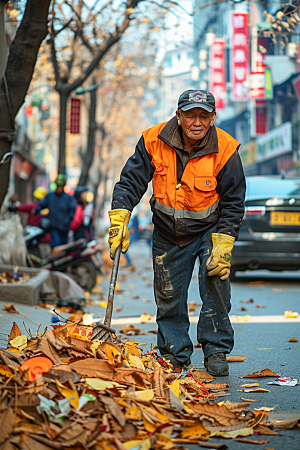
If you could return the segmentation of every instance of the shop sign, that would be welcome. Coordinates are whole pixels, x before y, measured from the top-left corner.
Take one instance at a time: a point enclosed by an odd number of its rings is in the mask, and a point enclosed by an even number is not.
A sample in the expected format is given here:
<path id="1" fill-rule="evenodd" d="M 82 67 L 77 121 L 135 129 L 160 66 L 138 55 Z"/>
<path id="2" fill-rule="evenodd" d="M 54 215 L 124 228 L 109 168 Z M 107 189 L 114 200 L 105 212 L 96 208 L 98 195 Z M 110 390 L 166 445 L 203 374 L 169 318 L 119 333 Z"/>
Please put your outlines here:
<path id="1" fill-rule="evenodd" d="M 216 104 L 216 109 L 223 109 L 225 105 L 224 99 L 226 95 L 226 68 L 225 45 L 225 39 L 215 39 L 211 47 L 210 54 L 210 92 L 214 95 Z"/>
<path id="2" fill-rule="evenodd" d="M 262 135 L 257 138 L 256 143 L 257 161 L 261 161 L 273 158 L 282 154 L 292 151 L 292 126 L 291 122 L 287 122 Z"/>
<path id="3" fill-rule="evenodd" d="M 271 69 L 265 66 L 264 71 L 255 72 L 251 72 L 250 79 L 250 98 L 255 99 L 264 100 L 268 99 L 269 100 L 273 98 L 273 88 L 272 84 Z"/>
<path id="4" fill-rule="evenodd" d="M 248 97 L 247 92 L 247 82 L 249 70 L 249 43 L 248 12 L 240 12 L 234 11 L 232 14 L 232 28 L 233 32 L 232 37 L 232 96 L 234 100 L 246 101 Z"/>
<path id="5" fill-rule="evenodd" d="M 240 147 L 239 152 L 242 162 L 244 166 L 247 166 L 256 162 L 256 143 L 254 140 Z"/>
<path id="6" fill-rule="evenodd" d="M 80 99 L 72 98 L 71 99 L 70 118 L 70 133 L 73 134 L 79 134 L 80 132 Z"/>

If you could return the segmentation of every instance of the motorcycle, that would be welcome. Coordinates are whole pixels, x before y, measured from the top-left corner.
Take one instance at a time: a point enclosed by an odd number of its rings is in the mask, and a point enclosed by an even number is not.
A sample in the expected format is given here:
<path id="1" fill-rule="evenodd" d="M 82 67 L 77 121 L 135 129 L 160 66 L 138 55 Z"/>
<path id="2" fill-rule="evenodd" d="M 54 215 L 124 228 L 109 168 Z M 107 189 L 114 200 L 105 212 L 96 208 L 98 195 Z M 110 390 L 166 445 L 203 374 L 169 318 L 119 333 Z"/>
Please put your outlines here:
<path id="1" fill-rule="evenodd" d="M 97 277 L 97 272 L 102 273 L 101 267 L 102 263 L 96 241 L 94 240 L 87 243 L 86 239 L 80 239 L 74 242 L 54 248 L 52 252 L 47 258 L 43 258 L 41 248 L 42 239 L 50 232 L 51 226 L 49 219 L 43 218 L 39 223 L 39 227 L 29 225 L 24 228 L 24 238 L 28 252 L 28 265 L 36 267 L 64 272 L 72 278 L 85 290 L 89 291 L 95 286 Z"/>

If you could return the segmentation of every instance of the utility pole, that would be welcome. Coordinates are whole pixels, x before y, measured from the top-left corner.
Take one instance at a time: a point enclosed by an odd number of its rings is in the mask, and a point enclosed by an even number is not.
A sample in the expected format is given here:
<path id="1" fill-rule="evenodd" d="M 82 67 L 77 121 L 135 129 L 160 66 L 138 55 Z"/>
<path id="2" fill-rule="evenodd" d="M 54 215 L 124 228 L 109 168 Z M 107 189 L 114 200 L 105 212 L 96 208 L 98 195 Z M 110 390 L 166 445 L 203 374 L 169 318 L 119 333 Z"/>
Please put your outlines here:
<path id="1" fill-rule="evenodd" d="M 0 80 L 2 79 L 4 71 L 6 66 L 7 58 L 7 45 L 6 41 L 5 24 L 5 9 L 7 1 L 8 0 L 0 0 Z"/>

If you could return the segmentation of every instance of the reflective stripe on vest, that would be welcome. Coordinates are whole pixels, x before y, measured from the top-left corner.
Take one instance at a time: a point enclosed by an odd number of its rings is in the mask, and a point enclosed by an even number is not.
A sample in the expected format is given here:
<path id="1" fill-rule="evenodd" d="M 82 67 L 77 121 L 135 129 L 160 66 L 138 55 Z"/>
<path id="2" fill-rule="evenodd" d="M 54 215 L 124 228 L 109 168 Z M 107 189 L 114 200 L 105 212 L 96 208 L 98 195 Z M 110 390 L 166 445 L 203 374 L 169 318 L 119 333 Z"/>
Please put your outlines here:
<path id="1" fill-rule="evenodd" d="M 217 209 L 219 201 L 218 200 L 212 205 L 208 208 L 204 210 L 197 212 L 186 210 L 175 210 L 175 209 L 168 206 L 162 204 L 155 200 L 155 202 L 153 206 L 160 211 L 167 215 L 169 215 L 177 219 L 181 218 L 198 219 L 204 219 L 210 215 Z"/>

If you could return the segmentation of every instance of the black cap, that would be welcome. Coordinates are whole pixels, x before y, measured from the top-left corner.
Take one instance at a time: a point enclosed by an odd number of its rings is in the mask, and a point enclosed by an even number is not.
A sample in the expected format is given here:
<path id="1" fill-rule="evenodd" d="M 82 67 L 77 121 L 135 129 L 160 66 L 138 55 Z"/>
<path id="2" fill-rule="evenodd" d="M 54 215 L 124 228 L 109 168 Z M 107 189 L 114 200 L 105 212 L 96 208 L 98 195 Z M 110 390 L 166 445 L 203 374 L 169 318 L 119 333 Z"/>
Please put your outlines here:
<path id="1" fill-rule="evenodd" d="M 215 111 L 215 100 L 214 96 L 210 92 L 202 90 L 187 90 L 180 95 L 178 102 L 178 110 L 182 109 L 183 111 L 187 111 L 193 108 L 198 107 L 204 109 L 209 112 Z"/>
<path id="2" fill-rule="evenodd" d="M 86 186 L 79 186 L 81 187 L 77 187 L 77 190 L 76 188 L 74 196 L 77 200 L 80 197 L 81 193 L 88 191 L 90 189 Z"/>

